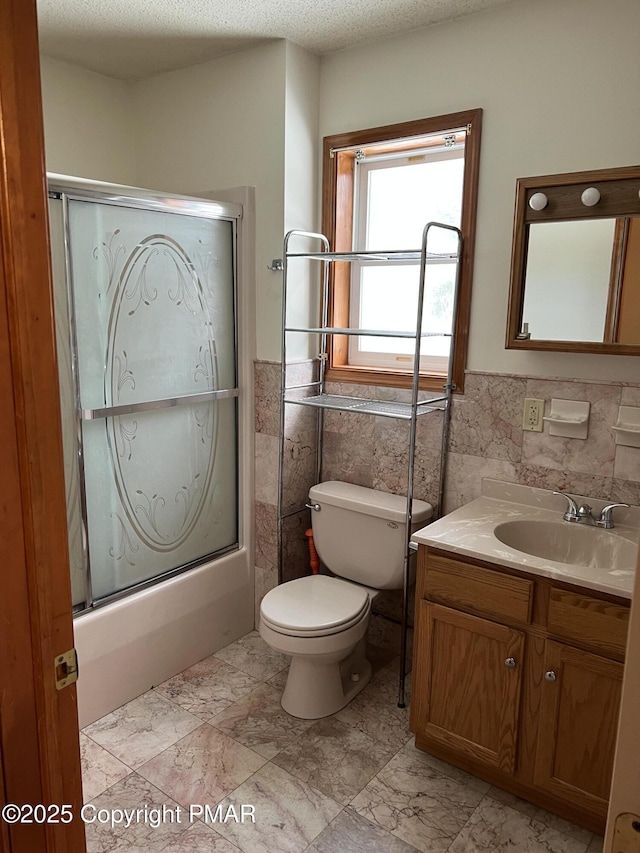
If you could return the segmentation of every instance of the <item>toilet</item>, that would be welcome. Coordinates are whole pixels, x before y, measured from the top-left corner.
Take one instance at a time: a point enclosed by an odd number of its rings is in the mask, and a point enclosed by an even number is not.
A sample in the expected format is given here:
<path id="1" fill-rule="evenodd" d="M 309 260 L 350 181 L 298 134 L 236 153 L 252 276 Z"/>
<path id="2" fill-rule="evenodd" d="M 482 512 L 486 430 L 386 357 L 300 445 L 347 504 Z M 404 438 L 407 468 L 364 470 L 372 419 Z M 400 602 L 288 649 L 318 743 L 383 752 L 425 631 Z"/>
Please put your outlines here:
<path id="1" fill-rule="evenodd" d="M 261 603 L 259 633 L 268 645 L 292 659 L 281 703 L 285 711 L 299 719 L 316 719 L 333 714 L 350 702 L 366 685 L 371 675 L 371 666 L 365 655 L 366 635 L 373 600 L 381 590 L 400 589 L 403 585 L 403 569 L 406 544 L 406 498 L 338 481 L 329 481 L 313 486 L 309 492 L 314 542 L 322 563 L 333 575 L 309 575 L 280 585 L 266 594 Z M 412 530 L 424 526 L 433 514 L 431 504 L 414 499 L 412 510 Z"/>

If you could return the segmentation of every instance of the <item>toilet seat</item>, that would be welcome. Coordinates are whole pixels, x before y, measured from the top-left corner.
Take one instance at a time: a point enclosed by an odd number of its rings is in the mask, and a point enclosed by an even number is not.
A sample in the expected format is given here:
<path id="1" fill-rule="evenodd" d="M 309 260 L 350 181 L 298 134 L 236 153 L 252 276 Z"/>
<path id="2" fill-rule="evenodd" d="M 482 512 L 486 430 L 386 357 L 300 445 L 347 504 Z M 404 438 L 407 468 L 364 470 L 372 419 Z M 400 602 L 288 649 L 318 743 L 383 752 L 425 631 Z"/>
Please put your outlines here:
<path id="1" fill-rule="evenodd" d="M 337 578 L 320 575 L 312 575 L 287 582 L 270 591 L 261 602 L 261 620 L 275 632 L 295 637 L 320 637 L 338 633 L 346 630 L 367 617 L 371 606 L 371 599 L 367 589 Z"/>

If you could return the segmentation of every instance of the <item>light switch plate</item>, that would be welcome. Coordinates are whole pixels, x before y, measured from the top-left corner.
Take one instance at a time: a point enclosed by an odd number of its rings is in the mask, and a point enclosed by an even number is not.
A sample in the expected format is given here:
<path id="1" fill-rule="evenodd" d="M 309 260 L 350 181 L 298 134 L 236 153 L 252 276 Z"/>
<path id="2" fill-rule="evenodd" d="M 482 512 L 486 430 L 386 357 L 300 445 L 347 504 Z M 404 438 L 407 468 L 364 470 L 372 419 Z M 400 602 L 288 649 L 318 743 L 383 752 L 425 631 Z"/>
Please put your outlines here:
<path id="1" fill-rule="evenodd" d="M 541 432 L 543 428 L 544 400 L 532 398 L 525 398 L 523 412 L 523 430 Z"/>

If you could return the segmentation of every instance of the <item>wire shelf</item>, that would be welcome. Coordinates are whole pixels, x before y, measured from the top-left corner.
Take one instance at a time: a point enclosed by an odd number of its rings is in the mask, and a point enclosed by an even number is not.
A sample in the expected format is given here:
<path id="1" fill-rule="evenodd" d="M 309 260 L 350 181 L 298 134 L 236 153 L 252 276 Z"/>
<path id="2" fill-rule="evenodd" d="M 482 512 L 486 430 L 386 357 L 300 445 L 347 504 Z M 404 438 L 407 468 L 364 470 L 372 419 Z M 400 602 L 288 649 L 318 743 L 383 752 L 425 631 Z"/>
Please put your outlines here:
<path id="1" fill-rule="evenodd" d="M 412 414 L 412 405 L 409 403 L 393 402 L 327 394 L 323 394 L 304 398 L 295 398 L 285 397 L 285 403 L 291 403 L 316 408 L 354 412 L 403 420 L 411 420 Z M 443 410 L 442 408 L 425 405 L 419 405 L 416 412 L 418 416 Z"/>
<path id="2" fill-rule="evenodd" d="M 344 262 L 355 261 L 365 262 L 396 261 L 421 261 L 421 250 L 384 250 L 380 251 L 316 252 L 287 253 L 287 259 L 300 259 Z M 455 253 L 433 253 L 427 252 L 426 261 L 457 261 L 459 256 Z"/>
<path id="3" fill-rule="evenodd" d="M 403 567 L 403 596 L 398 703 L 399 707 L 405 707 L 405 678 L 407 649 L 411 544 L 411 503 L 413 499 L 417 421 L 419 417 L 437 412 L 443 413 L 434 424 L 437 430 L 441 426 L 441 458 L 438 483 L 438 511 L 442 505 L 452 397 L 455 388 L 451 355 L 454 349 L 455 330 L 445 333 L 421 333 L 423 301 L 428 265 L 457 262 L 453 301 L 454 315 L 459 284 L 462 237 L 460 230 L 446 224 L 431 222 L 425 225 L 421 250 L 395 250 L 331 252 L 327 235 L 298 230 L 289 231 L 284 238 L 283 268 L 282 345 L 279 473 L 278 480 L 278 572 L 280 581 L 284 580 L 283 574 L 285 547 L 283 520 L 300 511 L 290 512 L 284 501 L 285 441 L 286 402 L 316 410 L 317 436 L 315 482 L 322 482 L 323 411 L 351 412 L 393 419 L 408 423 L 406 507 L 406 546 Z M 324 393 L 329 340 L 332 335 L 413 339 L 417 349 L 421 338 L 441 337 L 449 340 L 449 361 L 444 395 L 418 401 L 419 361 L 413 357 L 412 371 L 406 371 L 411 378 L 410 402 L 399 402 Z M 420 274 L 415 332 L 372 329 L 333 328 L 329 324 L 329 262 L 355 262 L 363 265 L 420 263 Z M 299 259 L 321 261 L 322 290 L 318 326 L 301 328 L 296 325 L 287 325 L 287 295 L 294 265 L 287 262 Z M 317 383 L 286 386 L 287 342 L 289 332 L 321 335 Z M 440 254 L 427 252 L 429 231 L 433 226 L 457 234 L 457 252 Z M 291 253 L 288 248 L 291 237 L 319 241 L 326 251 Z M 302 396 L 302 392 L 315 392 L 314 396 Z"/>
<path id="4" fill-rule="evenodd" d="M 340 335 L 366 337 L 385 337 L 411 339 L 416 340 L 416 332 L 412 331 L 375 330 L 360 328 L 318 327 L 292 327 L 286 326 L 284 332 Z M 419 335 L 420 338 L 448 338 L 452 337 L 452 333 L 440 332 L 424 332 Z"/>

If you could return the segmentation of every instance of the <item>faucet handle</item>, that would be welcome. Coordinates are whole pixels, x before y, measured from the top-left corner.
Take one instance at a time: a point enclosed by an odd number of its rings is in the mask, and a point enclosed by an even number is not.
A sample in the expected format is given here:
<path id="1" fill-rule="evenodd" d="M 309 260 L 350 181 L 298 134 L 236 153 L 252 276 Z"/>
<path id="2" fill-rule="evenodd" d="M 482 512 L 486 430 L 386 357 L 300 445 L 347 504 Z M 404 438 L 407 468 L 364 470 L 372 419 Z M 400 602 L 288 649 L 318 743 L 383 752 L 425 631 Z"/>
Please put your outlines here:
<path id="1" fill-rule="evenodd" d="M 564 497 L 568 502 L 568 507 L 563 517 L 567 521 L 576 521 L 579 517 L 579 510 L 576 501 L 569 494 L 559 491 L 553 491 L 552 494 Z"/>
<path id="2" fill-rule="evenodd" d="M 578 516 L 581 518 L 592 519 L 592 507 L 587 504 L 582 504 L 578 509 Z"/>
<path id="3" fill-rule="evenodd" d="M 602 510 L 599 518 L 596 522 L 596 525 L 605 529 L 610 529 L 614 527 L 612 514 L 614 508 L 619 507 L 629 508 L 629 504 L 623 503 L 613 503 L 606 506 Z"/>

